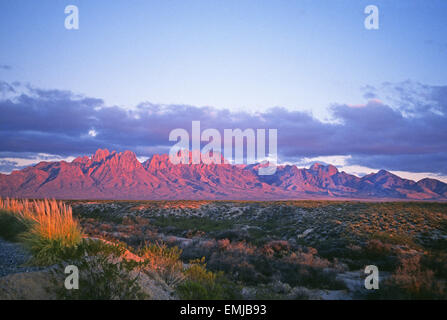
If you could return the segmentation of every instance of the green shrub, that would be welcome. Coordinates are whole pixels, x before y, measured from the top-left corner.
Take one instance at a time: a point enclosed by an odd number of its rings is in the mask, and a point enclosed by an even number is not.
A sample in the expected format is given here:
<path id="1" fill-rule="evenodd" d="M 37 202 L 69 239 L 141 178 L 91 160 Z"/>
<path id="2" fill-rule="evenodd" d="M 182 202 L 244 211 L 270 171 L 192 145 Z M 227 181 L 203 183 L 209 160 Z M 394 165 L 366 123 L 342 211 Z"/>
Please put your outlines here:
<path id="1" fill-rule="evenodd" d="M 143 264 L 130 260 L 123 259 L 123 254 L 126 249 L 122 244 L 109 244 L 96 240 L 84 240 L 72 253 L 75 260 L 68 262 L 78 267 L 80 275 L 79 282 L 79 289 L 75 290 L 67 290 L 61 286 L 60 274 L 63 274 L 63 268 L 65 264 L 60 264 L 58 268 L 54 271 L 54 283 L 60 289 L 56 290 L 59 299 L 104 300 L 109 300 L 113 299 L 126 300 L 143 299 L 147 297 L 138 283 L 138 280 Z"/>
<path id="2" fill-rule="evenodd" d="M 219 272 L 215 273 L 211 271 L 206 270 L 206 265 L 203 258 L 191 261 L 191 265 L 185 272 L 186 280 L 177 287 L 177 291 L 182 299 L 191 300 L 211 300 L 234 299 L 239 298 L 238 288 L 224 276 L 223 272 Z"/>
<path id="3" fill-rule="evenodd" d="M 430 269 L 434 271 L 436 276 L 442 279 L 447 280 L 447 252 L 443 251 L 434 251 L 423 257 L 421 261 L 423 266 L 428 269 Z"/>
<path id="4" fill-rule="evenodd" d="M 0 236 L 6 240 L 11 241 L 19 241 L 19 234 L 20 234 L 28 230 L 29 228 L 24 221 L 21 220 L 13 214 L 7 211 L 1 210 L 0 213 Z"/>
<path id="5" fill-rule="evenodd" d="M 307 288 L 334 290 L 342 290 L 347 288 L 343 281 L 337 279 L 337 272 L 323 269 L 324 268 L 313 267 L 288 263 L 283 263 L 277 267 L 280 272 L 281 281 L 290 285 L 291 286 L 303 286 Z"/>
<path id="6" fill-rule="evenodd" d="M 196 217 L 182 217 L 164 216 L 160 216 L 155 218 L 151 220 L 151 224 L 157 227 L 162 228 L 168 228 L 175 233 L 183 233 L 186 229 L 194 233 L 198 231 L 211 232 L 226 230 L 233 228 L 233 222 L 226 220 L 213 220 L 208 218 Z"/>

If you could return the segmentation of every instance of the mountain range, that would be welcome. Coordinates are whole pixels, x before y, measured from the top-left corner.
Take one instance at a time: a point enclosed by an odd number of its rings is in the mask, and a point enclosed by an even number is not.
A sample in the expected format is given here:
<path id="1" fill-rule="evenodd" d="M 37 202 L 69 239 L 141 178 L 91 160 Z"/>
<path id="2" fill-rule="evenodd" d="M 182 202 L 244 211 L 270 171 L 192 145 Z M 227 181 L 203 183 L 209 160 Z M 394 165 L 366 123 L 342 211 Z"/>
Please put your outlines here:
<path id="1" fill-rule="evenodd" d="M 7 174 L 0 174 L 0 196 L 6 197 L 74 199 L 154 200 L 188 199 L 255 200 L 316 199 L 358 199 L 371 200 L 392 199 L 415 200 L 447 200 L 447 184 L 437 180 L 426 178 L 419 181 L 404 179 L 387 171 L 383 170 L 360 177 L 339 171 L 335 166 L 315 163 L 309 169 L 299 168 L 294 165 L 279 165 L 275 174 L 268 176 L 257 175 L 259 165 L 205 164 L 172 164 L 167 154 L 154 156 L 141 163 L 132 151 L 117 152 L 99 149 L 90 157 L 85 156 L 76 158 L 71 162 L 62 161 L 56 162 L 44 162 Z"/>

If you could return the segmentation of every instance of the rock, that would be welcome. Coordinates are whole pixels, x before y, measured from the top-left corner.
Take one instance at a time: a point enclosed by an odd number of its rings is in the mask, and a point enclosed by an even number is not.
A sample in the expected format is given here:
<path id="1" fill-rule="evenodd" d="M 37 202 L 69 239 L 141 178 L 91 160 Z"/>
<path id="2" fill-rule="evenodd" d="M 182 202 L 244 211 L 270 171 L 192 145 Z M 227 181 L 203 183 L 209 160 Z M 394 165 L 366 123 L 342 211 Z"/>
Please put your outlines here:
<path id="1" fill-rule="evenodd" d="M 43 268 L 30 266 L 26 265 L 26 264 L 32 256 L 30 254 L 21 244 L 8 242 L 0 239 L 0 277 L 15 273 L 37 271 Z"/>
<path id="2" fill-rule="evenodd" d="M 0 300 L 51 300 L 56 298 L 55 294 L 51 292 L 52 283 L 51 280 L 51 274 L 47 271 L 37 271 L 35 272 L 11 274 L 7 276 L 0 278 Z"/>
<path id="3" fill-rule="evenodd" d="M 313 230 L 311 227 L 310 229 L 306 229 L 303 233 L 297 236 L 297 238 L 303 238 L 310 234 Z"/>
<path id="4" fill-rule="evenodd" d="M 143 273 L 145 272 L 139 274 L 138 283 L 141 287 L 143 291 L 148 297 L 147 299 L 152 300 L 170 300 L 177 299 L 174 289 L 166 284 L 157 274 L 153 273 Z"/>

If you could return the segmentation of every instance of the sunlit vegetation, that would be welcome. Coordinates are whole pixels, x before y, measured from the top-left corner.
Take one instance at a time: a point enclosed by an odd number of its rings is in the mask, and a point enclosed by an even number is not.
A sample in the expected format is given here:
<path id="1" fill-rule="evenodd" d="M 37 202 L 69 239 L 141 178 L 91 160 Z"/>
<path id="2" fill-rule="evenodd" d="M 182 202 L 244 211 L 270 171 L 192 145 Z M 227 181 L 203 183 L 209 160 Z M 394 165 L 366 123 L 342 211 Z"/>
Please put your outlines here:
<path id="1" fill-rule="evenodd" d="M 147 244 L 139 250 L 138 255 L 145 261 L 145 266 L 154 271 L 157 272 L 168 285 L 176 285 L 180 283 L 185 279 L 183 271 L 184 267 L 180 257 L 182 252 L 177 246 L 169 247 L 163 243 L 154 243 L 152 244 Z"/>
<path id="2" fill-rule="evenodd" d="M 338 276 L 346 272 L 356 272 L 360 274 L 366 265 L 377 264 L 383 275 L 380 292 L 372 295 L 360 290 L 348 293 L 353 298 L 395 298 L 408 299 L 431 297 L 444 298 L 443 285 L 446 281 L 447 217 L 447 204 L 440 203 L 396 202 L 385 203 L 334 201 L 282 201 L 264 202 L 242 201 L 224 201 L 206 202 L 176 201 L 171 204 L 164 202 L 100 202 L 91 206 L 80 204 L 75 211 L 87 233 L 121 241 L 135 247 L 143 247 L 145 242 L 155 243 L 160 240 L 166 241 L 164 249 L 151 249 L 154 254 L 178 246 L 182 248 L 179 258 L 185 271 L 190 266 L 189 261 L 205 258 L 206 266 L 202 265 L 202 279 L 192 284 L 186 273 L 182 273 L 183 281 L 175 281 L 179 296 L 185 298 L 214 296 L 212 286 L 205 284 L 212 278 L 208 272 L 216 276 L 220 274 L 232 284 L 235 297 L 243 292 L 243 298 L 290 299 L 318 298 L 320 290 L 347 291 L 347 286 Z M 119 216 L 119 212 L 125 212 L 121 225 L 100 217 L 108 212 L 112 215 Z M 95 218 L 88 213 L 95 210 L 103 212 Z M 419 262 L 411 262 L 419 256 Z"/>
<path id="3" fill-rule="evenodd" d="M 153 298 L 146 287 L 148 277 L 154 281 L 160 281 L 172 291 L 170 295 L 177 299 L 317 299 L 325 292 L 343 292 L 352 298 L 387 299 L 447 299 L 447 203 L 413 203 L 397 202 L 381 203 L 318 201 L 285 201 L 263 202 L 239 201 L 88 201 L 71 201 L 63 203 L 54 201 L 1 200 L 0 205 L 0 237 L 24 243 L 33 253 L 33 263 L 47 265 L 72 262 L 80 267 L 83 289 L 75 294 L 61 291 L 60 297 L 67 299 L 136 299 Z M 340 275 L 357 273 L 361 275 L 365 265 L 377 265 L 381 273 L 380 290 L 372 293 L 349 287 Z"/>
<path id="4" fill-rule="evenodd" d="M 34 263 L 39 264 L 50 264 L 56 262 L 60 258 L 66 255 L 70 248 L 75 247 L 81 240 L 82 235 L 80 227 L 77 221 L 73 219 L 71 207 L 67 206 L 63 203 L 52 200 L 33 201 L 8 199 L 4 200 L 0 200 L 0 212 L 2 229 L 0 234 L 11 240 L 18 240 L 24 243 L 34 255 Z"/>
<path id="5" fill-rule="evenodd" d="M 92 299 L 96 300 L 121 299 L 139 299 L 152 298 L 144 286 L 144 277 L 160 279 L 169 286 L 177 290 L 180 297 L 199 299 L 227 299 L 235 296 L 236 292 L 233 285 L 221 272 L 217 273 L 206 270 L 206 265 L 203 260 L 185 265 L 181 259 L 182 250 L 175 246 L 168 246 L 161 241 L 147 242 L 137 248 L 133 248 L 113 237 L 102 237 L 96 240 L 97 234 L 90 239 L 82 235 L 80 224 L 73 218 L 71 206 L 54 200 L 43 200 L 35 201 L 6 199 L 0 201 L 0 236 L 8 240 L 21 242 L 31 251 L 33 259 L 28 263 L 39 265 L 52 265 L 53 285 L 49 290 L 54 290 L 59 299 Z M 78 267 L 80 272 L 79 290 L 67 290 L 62 286 L 64 269 L 67 264 L 72 264 Z M 125 217 L 120 220 L 121 231 L 138 234 L 134 224 L 142 226 L 147 225 L 148 221 L 139 217 Z M 111 225 L 102 224 L 100 229 L 104 232 L 113 230 Z M 109 223 L 118 221 L 107 219 Z"/>
<path id="6" fill-rule="evenodd" d="M 239 290 L 235 284 L 227 279 L 223 272 L 213 272 L 206 269 L 205 258 L 190 260 L 190 267 L 185 272 L 185 281 L 178 286 L 177 291 L 182 299 L 195 300 L 224 300 L 240 298 Z"/>
<path id="7" fill-rule="evenodd" d="M 53 287 L 59 299 L 104 300 L 120 299 L 118 300 L 142 299 L 147 298 L 147 294 L 143 290 L 138 282 L 141 271 L 144 265 L 141 261 L 137 261 L 133 259 L 126 259 L 127 246 L 120 243 L 107 243 L 103 241 L 83 239 L 82 241 L 71 253 L 70 259 L 60 263 L 52 272 L 53 276 Z M 72 264 L 78 267 L 80 275 L 78 290 L 68 290 L 62 285 L 63 281 L 62 275 L 67 264 Z"/>

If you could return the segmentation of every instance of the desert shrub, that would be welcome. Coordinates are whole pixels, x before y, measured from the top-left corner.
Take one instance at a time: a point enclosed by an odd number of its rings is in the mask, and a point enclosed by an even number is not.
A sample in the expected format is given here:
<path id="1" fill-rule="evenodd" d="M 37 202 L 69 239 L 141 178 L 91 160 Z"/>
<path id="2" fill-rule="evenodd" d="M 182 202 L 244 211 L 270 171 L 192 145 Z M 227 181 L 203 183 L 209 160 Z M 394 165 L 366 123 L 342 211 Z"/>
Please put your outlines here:
<path id="1" fill-rule="evenodd" d="M 224 240 L 237 241 L 241 241 L 249 239 L 251 239 L 249 232 L 245 230 L 222 230 L 224 231 L 216 232 L 213 236 L 217 239 Z"/>
<path id="2" fill-rule="evenodd" d="M 334 238 L 330 238 L 330 240 L 323 240 L 318 243 L 318 249 L 319 255 L 327 259 L 332 259 L 338 257 L 350 257 L 351 251 L 350 247 L 352 246 L 352 242 L 345 239 Z"/>
<path id="3" fill-rule="evenodd" d="M 292 297 L 293 300 L 309 300 L 312 298 L 308 291 L 302 288 L 301 288 L 294 291 Z"/>
<path id="4" fill-rule="evenodd" d="M 217 242 L 217 247 L 219 251 L 223 251 L 234 252 L 243 255 L 253 255 L 255 252 L 256 248 L 253 246 L 249 244 L 244 241 L 231 241 L 228 239 L 222 239 L 218 241 Z"/>
<path id="5" fill-rule="evenodd" d="M 237 281 L 241 281 L 247 284 L 254 284 L 268 282 L 268 279 L 261 273 L 257 270 L 258 260 L 261 256 L 256 251 L 255 247 L 243 241 L 232 242 L 228 239 L 222 239 L 218 241 L 204 241 L 198 246 L 190 246 L 186 248 L 189 256 L 197 259 L 198 254 L 202 253 L 203 257 L 207 257 L 209 270 L 216 271 L 222 271 L 229 276 Z"/>
<path id="6" fill-rule="evenodd" d="M 284 299 L 284 295 L 274 292 L 271 291 L 271 288 L 267 288 L 261 287 L 256 290 L 256 293 L 254 298 L 257 300 L 282 300 Z"/>
<path id="7" fill-rule="evenodd" d="M 125 300 L 142 299 L 147 297 L 138 283 L 138 280 L 143 264 L 132 260 L 127 260 L 123 256 L 126 249 L 124 245 L 120 244 L 109 244 L 102 241 L 94 240 L 84 240 L 76 249 L 75 260 L 64 263 L 72 264 L 78 267 L 80 276 L 79 281 L 79 289 L 75 290 L 67 290 L 61 286 L 60 275 L 63 271 L 64 265 L 60 264 L 58 268 L 54 272 L 53 282 L 58 288 L 56 291 L 58 298 L 62 299 L 99 300 L 109 300 L 114 299 Z"/>
<path id="8" fill-rule="evenodd" d="M 275 241 L 271 241 L 264 245 L 261 251 L 265 255 L 271 257 L 280 258 L 284 256 L 286 256 L 290 254 L 291 246 L 287 241 L 281 240 L 277 240 Z"/>
<path id="9" fill-rule="evenodd" d="M 383 288 L 382 288 L 370 296 L 370 298 L 383 299 L 443 299 L 447 298 L 444 284 L 435 278 L 434 273 L 432 270 L 424 268 L 421 264 L 421 257 L 417 255 L 406 257 L 401 257 L 399 266 L 389 279 L 385 280 Z"/>
<path id="10" fill-rule="evenodd" d="M 423 243 L 423 246 L 432 250 L 441 250 L 441 251 L 447 248 L 447 239 L 443 238 L 434 238 L 429 234 L 431 233 L 425 233 L 427 234 L 423 234 L 420 238 Z"/>
<path id="11" fill-rule="evenodd" d="M 265 231 L 260 228 L 249 228 L 247 232 L 247 236 L 245 240 L 249 242 L 257 245 L 261 245 L 265 243 L 267 238 L 266 237 L 266 231 Z"/>
<path id="12" fill-rule="evenodd" d="M 376 232 L 371 235 L 371 238 L 380 240 L 382 243 L 398 245 L 406 245 L 406 246 L 418 248 L 419 246 L 415 243 L 414 239 L 411 235 L 402 233 L 397 234 L 393 234 L 388 232 Z"/>
<path id="13" fill-rule="evenodd" d="M 185 272 L 186 280 L 176 288 L 181 299 L 204 300 L 234 299 L 239 298 L 238 287 L 231 282 L 224 276 L 223 272 L 217 272 L 207 271 L 205 261 L 203 258 L 191 261 L 191 265 Z"/>
<path id="14" fill-rule="evenodd" d="M 187 246 L 183 248 L 181 257 L 183 261 L 188 261 L 197 259 L 205 256 L 205 260 L 209 261 L 212 254 L 215 250 L 216 246 L 216 242 L 217 241 L 213 240 L 202 242 L 194 241 L 194 239 L 192 245 Z"/>
<path id="15" fill-rule="evenodd" d="M 19 241 L 19 235 L 27 230 L 28 230 L 28 226 L 21 220 L 16 216 L 10 212 L 4 210 L 0 210 L 0 236 L 6 240 L 11 241 Z"/>
<path id="16" fill-rule="evenodd" d="M 211 255 L 208 265 L 209 269 L 215 271 L 221 271 L 238 281 L 241 281 L 246 284 L 253 285 L 261 283 L 266 283 L 270 280 L 265 275 L 258 270 L 258 262 L 259 256 L 250 255 L 246 255 L 236 251 L 227 251 L 225 252 L 216 252 Z"/>
<path id="17" fill-rule="evenodd" d="M 368 241 L 366 245 L 365 252 L 367 255 L 373 258 L 381 257 L 385 255 L 389 255 L 391 252 L 391 244 L 387 243 L 383 243 L 383 242 L 377 239 L 373 239 L 369 241 Z"/>
<path id="18" fill-rule="evenodd" d="M 82 210 L 83 209 L 82 205 L 81 207 L 75 207 L 74 209 L 74 213 L 77 217 L 90 218 L 96 220 L 94 221 L 107 222 L 121 224 L 123 221 L 123 217 L 114 213 L 113 211 L 109 210 L 102 210 L 98 208 L 93 209 L 92 211 Z"/>
<path id="19" fill-rule="evenodd" d="M 331 262 L 328 260 L 320 257 L 316 254 L 318 253 L 316 249 L 311 247 L 304 247 L 297 250 L 282 258 L 281 261 L 294 264 L 300 265 L 304 265 L 315 268 L 326 268 L 331 266 Z"/>
<path id="20" fill-rule="evenodd" d="M 447 253 L 444 251 L 437 251 L 429 253 L 426 257 L 425 255 L 421 260 L 422 265 L 425 267 L 434 271 L 436 276 L 443 279 L 447 279 Z"/>
<path id="21" fill-rule="evenodd" d="M 307 288 L 334 290 L 339 290 L 347 288 L 344 283 L 336 278 L 337 272 L 333 271 L 333 270 L 311 267 L 303 265 L 299 265 L 290 263 L 283 263 L 278 266 L 281 282 L 287 283 L 291 286 L 303 286 Z"/>
<path id="22" fill-rule="evenodd" d="M 34 256 L 33 263 L 41 265 L 52 264 L 66 257 L 68 251 L 80 243 L 82 236 L 79 224 L 73 219 L 71 207 L 67 206 L 61 202 L 50 200 L 33 201 L 23 200 L 5 199 L 7 200 L 0 200 L 0 208 L 8 214 L 2 214 L 13 228 L 8 235 L 17 238 L 24 243 L 26 247 L 30 249 Z"/>
<path id="23" fill-rule="evenodd" d="M 363 265 L 367 265 L 372 263 L 380 268 L 380 270 L 394 271 L 398 265 L 398 259 L 394 250 L 393 252 L 393 245 L 389 243 L 385 243 L 378 239 L 368 240 L 366 244 L 358 254 L 357 258 L 361 261 Z"/>
<path id="24" fill-rule="evenodd" d="M 183 264 L 180 258 L 182 250 L 175 246 L 169 248 L 165 243 L 157 243 L 151 244 L 146 244 L 139 252 L 139 256 L 144 259 L 146 266 L 160 275 L 167 284 L 171 285 L 175 285 L 179 283 L 184 279 L 183 270 Z"/>
<path id="25" fill-rule="evenodd" d="M 307 247 L 302 247 L 294 248 L 289 242 L 280 240 L 276 241 L 271 241 L 258 248 L 244 242 L 232 242 L 227 239 L 220 239 L 222 240 L 203 242 L 200 246 L 200 251 L 195 245 L 195 250 L 187 248 L 188 252 L 196 254 L 200 252 L 208 255 L 208 269 L 215 272 L 223 272 L 235 281 L 248 285 L 258 286 L 260 284 L 266 285 L 276 279 L 293 286 L 310 284 L 313 288 L 344 288 L 343 282 L 337 280 L 335 270 L 341 266 L 335 258 L 333 263 L 323 258 L 319 257 L 315 248 Z M 332 267 L 333 272 L 328 271 Z"/>
<path id="26" fill-rule="evenodd" d="M 128 249 L 127 244 L 117 241 L 113 243 L 97 239 L 87 239 L 83 238 L 77 246 L 73 248 L 72 260 L 80 259 L 85 256 L 104 255 L 116 256 L 118 257 L 123 256 Z"/>
<path id="27" fill-rule="evenodd" d="M 224 230 L 231 229 L 233 222 L 226 220 L 213 220 L 208 218 L 196 217 L 183 217 L 165 216 L 161 216 L 152 219 L 151 224 L 157 227 L 161 228 L 165 228 L 173 233 L 181 234 L 185 234 L 185 236 L 188 232 L 195 232 L 200 231 L 207 232 L 211 232 Z"/>
<path id="28" fill-rule="evenodd" d="M 246 284 L 249 284 L 256 285 L 260 283 L 265 283 L 269 281 L 269 278 L 257 270 L 256 266 L 254 264 L 247 261 L 243 261 L 243 262 L 238 263 L 236 268 L 237 280 L 241 281 Z"/>
<path id="29" fill-rule="evenodd" d="M 372 239 L 365 242 L 366 243 L 360 242 L 357 244 L 349 244 L 341 248 L 335 248 L 332 250 L 330 255 L 328 255 L 326 250 L 319 251 L 321 255 L 327 258 L 331 258 L 332 260 L 339 259 L 344 263 L 352 270 L 362 269 L 367 265 L 373 264 L 379 267 L 380 270 L 385 271 L 393 271 L 396 269 L 398 260 L 397 255 L 398 250 L 388 243 L 385 243 L 378 239 Z"/>
<path id="30" fill-rule="evenodd" d="M 284 284 L 278 281 L 277 281 L 270 283 L 259 286 L 256 289 L 255 294 L 253 298 L 261 300 L 282 300 L 286 298 L 291 293 L 292 289 L 288 284 Z"/>
<path id="31" fill-rule="evenodd" d="M 338 266 L 325 259 L 318 256 L 316 248 L 308 247 L 301 248 L 280 259 L 274 259 L 271 263 L 278 274 L 281 281 L 288 284 L 293 287 L 296 286 L 304 286 L 309 288 L 330 289 L 344 289 L 346 285 L 341 281 L 336 279 L 337 273 L 333 268 Z"/>
<path id="32" fill-rule="evenodd" d="M 277 274 L 277 271 L 274 263 L 272 263 L 272 259 L 268 259 L 270 258 L 261 255 L 256 258 L 256 260 L 252 262 L 255 266 L 257 271 L 261 274 L 262 274 L 262 278 L 258 281 L 265 283 L 269 281 L 269 278 L 273 277 L 276 272 Z"/>

